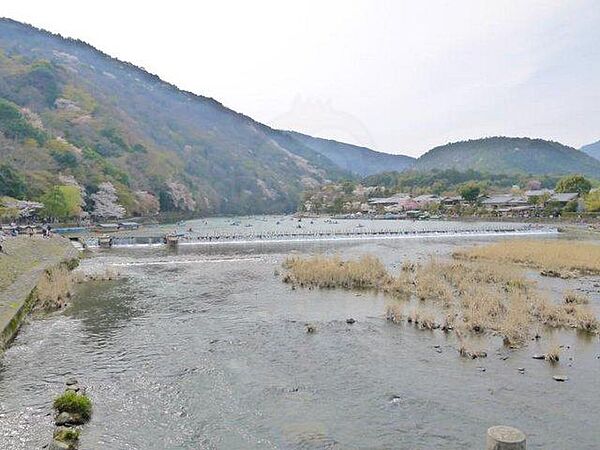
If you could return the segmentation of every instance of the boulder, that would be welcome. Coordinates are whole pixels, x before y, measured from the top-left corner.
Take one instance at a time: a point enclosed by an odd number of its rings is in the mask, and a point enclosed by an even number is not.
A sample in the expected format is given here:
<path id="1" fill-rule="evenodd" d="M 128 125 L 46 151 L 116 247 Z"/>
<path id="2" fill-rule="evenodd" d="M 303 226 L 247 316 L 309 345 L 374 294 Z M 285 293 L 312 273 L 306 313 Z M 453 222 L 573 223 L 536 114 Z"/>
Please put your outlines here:
<path id="1" fill-rule="evenodd" d="M 556 375 L 552 377 L 555 381 L 562 382 L 566 382 L 568 379 L 568 377 L 563 375 Z"/>
<path id="2" fill-rule="evenodd" d="M 346 323 L 349 324 L 353 324 L 357 321 L 353 318 L 348 318 L 347 320 L 346 318 Z"/>
<path id="3" fill-rule="evenodd" d="M 55 425 L 60 426 L 70 426 L 81 425 L 85 423 L 85 421 L 81 415 L 74 413 L 62 412 L 55 418 Z"/>

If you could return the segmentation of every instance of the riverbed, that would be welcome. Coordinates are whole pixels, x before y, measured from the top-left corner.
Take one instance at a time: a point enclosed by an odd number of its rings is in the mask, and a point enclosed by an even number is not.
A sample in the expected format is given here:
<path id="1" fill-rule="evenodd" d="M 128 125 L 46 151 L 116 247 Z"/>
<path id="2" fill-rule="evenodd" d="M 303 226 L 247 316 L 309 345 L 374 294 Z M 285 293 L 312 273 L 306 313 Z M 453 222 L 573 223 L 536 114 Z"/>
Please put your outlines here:
<path id="1" fill-rule="evenodd" d="M 448 255 L 461 246 L 507 237 L 456 235 L 423 238 L 309 242 L 249 242 L 244 245 L 157 247 L 128 247 L 98 250 L 82 263 L 83 271 L 112 266 L 126 276 L 122 280 L 82 284 L 68 310 L 28 321 L 0 361 L 0 449 L 39 449 L 52 435 L 51 399 L 62 391 L 65 379 L 73 375 L 86 385 L 94 403 L 94 416 L 82 433 L 82 448 L 139 449 L 388 449 L 482 449 L 487 427 L 500 424 L 517 426 L 528 435 L 528 448 L 543 449 L 595 449 L 600 445 L 600 346 L 597 338 L 568 331 L 545 334 L 542 339 L 518 350 L 506 350 L 498 339 L 487 339 L 485 344 L 489 357 L 475 361 L 460 357 L 454 335 L 386 322 L 385 296 L 339 290 L 293 290 L 278 277 L 282 261 L 291 254 L 337 253 L 346 258 L 369 253 L 377 255 L 392 270 L 398 270 L 403 261 Z M 530 357 L 545 350 L 552 340 L 565 346 L 560 364 L 554 366 Z M 600 292 L 595 278 L 564 282 L 585 289 L 598 311 Z M 558 292 L 564 288 L 560 280 L 549 280 L 547 289 Z M 555 382 L 552 375 L 568 375 L 568 383 Z M 316 333 L 306 334 L 306 323 L 316 326 Z"/>

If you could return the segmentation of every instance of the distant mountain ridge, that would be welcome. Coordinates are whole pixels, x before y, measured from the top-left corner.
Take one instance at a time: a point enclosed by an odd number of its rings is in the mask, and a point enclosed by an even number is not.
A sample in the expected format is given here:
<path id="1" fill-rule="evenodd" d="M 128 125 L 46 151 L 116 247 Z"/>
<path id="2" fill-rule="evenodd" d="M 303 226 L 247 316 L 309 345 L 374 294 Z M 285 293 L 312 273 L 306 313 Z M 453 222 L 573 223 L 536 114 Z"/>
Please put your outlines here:
<path id="1" fill-rule="evenodd" d="M 292 131 L 287 131 L 288 134 L 313 150 L 325 156 L 342 169 L 361 176 L 366 176 L 387 171 L 403 171 L 411 167 L 417 159 L 403 155 L 392 154 L 375 151 L 368 148 L 322 138 L 318 138 Z"/>
<path id="2" fill-rule="evenodd" d="M 582 146 L 579 150 L 598 160 L 600 160 L 600 140 L 599 141 L 586 145 Z"/>
<path id="3" fill-rule="evenodd" d="M 600 161 L 576 149 L 551 141 L 519 137 L 489 137 L 485 138 L 451 143 L 434 148 L 417 159 L 413 169 L 419 171 L 424 171 L 449 169 L 466 170 L 471 169 L 483 172 L 513 174 L 517 173 L 537 175 L 579 173 L 596 178 L 600 178 Z"/>

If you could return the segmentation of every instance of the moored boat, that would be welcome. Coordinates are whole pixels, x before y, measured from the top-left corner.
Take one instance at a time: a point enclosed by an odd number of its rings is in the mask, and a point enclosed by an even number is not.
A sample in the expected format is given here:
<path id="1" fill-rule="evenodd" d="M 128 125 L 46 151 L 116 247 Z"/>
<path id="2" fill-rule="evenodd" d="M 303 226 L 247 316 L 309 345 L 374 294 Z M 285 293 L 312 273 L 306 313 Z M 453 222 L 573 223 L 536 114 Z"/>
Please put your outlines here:
<path id="1" fill-rule="evenodd" d="M 112 247 L 113 243 L 113 238 L 107 235 L 103 235 L 98 237 L 98 246 L 104 248 L 108 248 Z"/>

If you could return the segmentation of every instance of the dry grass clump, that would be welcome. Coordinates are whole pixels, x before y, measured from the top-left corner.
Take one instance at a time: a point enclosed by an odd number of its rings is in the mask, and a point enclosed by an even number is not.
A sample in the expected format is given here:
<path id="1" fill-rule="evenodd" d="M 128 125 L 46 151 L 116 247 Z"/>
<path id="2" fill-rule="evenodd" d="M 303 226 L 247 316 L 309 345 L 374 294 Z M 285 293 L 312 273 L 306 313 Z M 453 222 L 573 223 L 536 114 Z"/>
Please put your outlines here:
<path id="1" fill-rule="evenodd" d="M 391 304 L 386 307 L 386 319 L 393 323 L 399 323 L 403 321 L 404 317 L 402 311 L 402 305 L 398 303 Z"/>
<path id="2" fill-rule="evenodd" d="M 423 309 L 417 306 L 413 307 L 408 314 L 403 314 L 403 305 L 399 303 L 394 303 L 386 307 L 386 316 L 387 320 L 393 323 L 400 323 L 404 321 L 419 327 L 419 328 L 432 330 L 435 329 L 440 328 L 440 324 L 436 320 L 435 314 L 431 311 Z"/>
<path id="3" fill-rule="evenodd" d="M 471 343 L 467 343 L 464 339 L 460 332 L 456 334 L 459 342 L 459 346 L 458 351 L 460 356 L 471 359 L 483 358 L 487 357 L 487 352 L 476 346 Z"/>
<path id="4" fill-rule="evenodd" d="M 73 281 L 76 283 L 81 283 L 89 281 L 109 281 L 116 280 L 122 277 L 121 273 L 112 267 L 108 267 L 102 270 L 92 272 L 88 272 L 78 271 L 73 273 Z"/>
<path id="5" fill-rule="evenodd" d="M 565 292 L 564 297 L 564 302 L 567 304 L 576 304 L 581 305 L 590 303 L 589 302 L 589 298 L 587 295 L 583 294 L 577 292 L 572 290 L 569 290 Z"/>
<path id="6" fill-rule="evenodd" d="M 432 312 L 428 311 L 424 311 L 418 312 L 417 310 L 415 324 L 420 326 L 422 328 L 431 330 L 436 329 L 441 327 L 436 321 L 435 316 Z"/>
<path id="7" fill-rule="evenodd" d="M 600 247 L 597 243 L 551 240 L 515 240 L 494 243 L 462 250 L 455 253 L 455 257 L 469 260 L 478 259 L 516 263 L 544 270 L 545 274 L 565 277 L 570 276 L 592 274 L 600 274 Z"/>
<path id="8" fill-rule="evenodd" d="M 600 323 L 585 303 L 587 299 L 575 292 L 566 292 L 565 303 L 555 304 L 539 293 L 534 282 L 526 279 L 521 269 L 514 264 L 496 263 L 480 259 L 441 261 L 433 259 L 424 264 L 404 263 L 397 276 L 391 276 L 380 261 L 372 256 L 366 256 L 358 260 L 343 261 L 338 257 L 318 257 L 309 258 L 289 258 L 283 265 L 288 271 L 283 280 L 299 286 L 316 287 L 373 288 L 410 303 L 416 302 L 410 312 L 404 313 L 400 303 L 388 306 L 386 312 L 387 319 L 395 323 L 405 321 L 426 329 L 440 328 L 445 331 L 455 329 L 459 332 L 480 333 L 492 333 L 502 336 L 507 346 L 516 347 L 524 344 L 540 326 L 559 327 L 569 327 L 594 333 L 600 331 Z M 445 318 L 439 323 L 430 307 L 439 308 L 436 312 Z"/>
<path id="9" fill-rule="evenodd" d="M 528 297 L 522 293 L 516 292 L 511 295 L 506 313 L 499 322 L 498 331 L 503 337 L 505 346 L 514 347 L 518 347 L 526 341 L 530 334 L 531 330 L 531 326 L 534 321 L 531 312 L 531 297 Z"/>
<path id="10" fill-rule="evenodd" d="M 594 314 L 587 305 L 573 304 L 561 304 L 557 305 L 546 301 L 539 301 L 533 305 L 532 312 L 535 317 L 543 324 L 552 327 L 568 327 L 588 332 L 595 333 L 600 331 L 600 323 Z"/>
<path id="11" fill-rule="evenodd" d="M 544 358 L 546 360 L 552 363 L 556 363 L 559 361 L 560 357 L 560 346 L 556 345 L 549 350 L 549 351 L 545 353 Z"/>
<path id="12" fill-rule="evenodd" d="M 435 261 L 431 261 L 429 264 L 416 270 L 413 281 L 414 291 L 418 299 L 423 300 L 430 300 L 439 302 L 446 307 L 450 306 L 453 298 L 453 288 L 443 270 L 443 266 Z"/>
<path id="13" fill-rule="evenodd" d="M 45 272 L 37 286 L 37 294 L 38 302 L 37 307 L 46 310 L 60 309 L 66 305 L 67 300 L 71 297 L 73 286 L 73 280 L 70 271 L 66 268 L 60 266 L 50 269 Z"/>
<path id="14" fill-rule="evenodd" d="M 283 266 L 288 271 L 283 280 L 288 283 L 301 286 L 325 288 L 341 287 L 346 288 L 378 288 L 389 282 L 390 278 L 385 266 L 374 256 L 366 255 L 357 260 L 342 261 L 338 256 L 331 257 L 317 256 L 306 258 L 292 257 L 286 259 Z"/>

